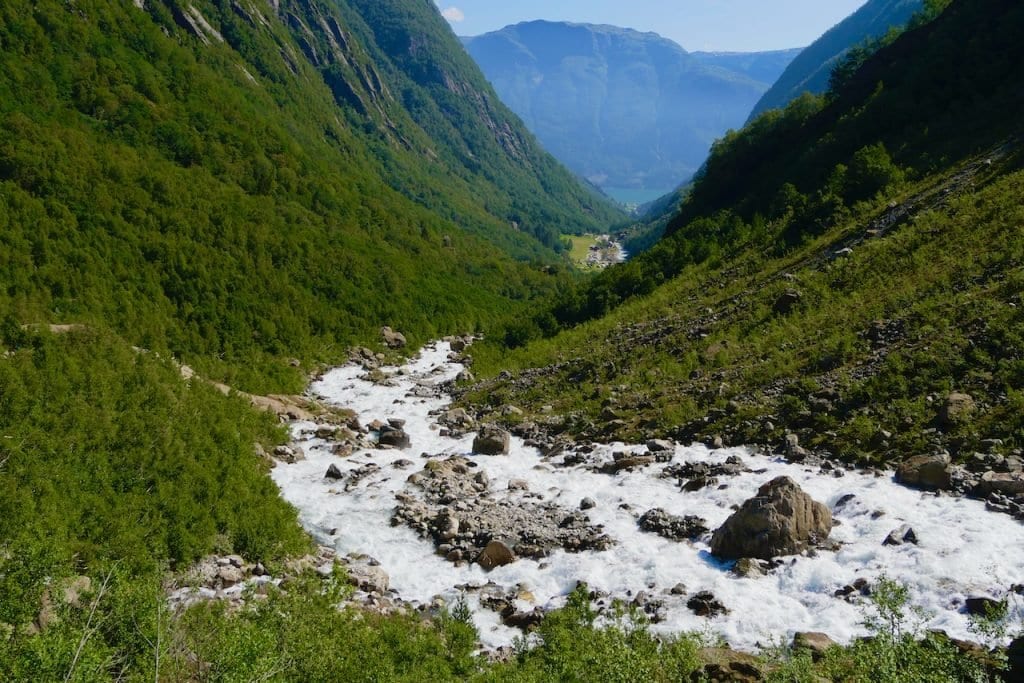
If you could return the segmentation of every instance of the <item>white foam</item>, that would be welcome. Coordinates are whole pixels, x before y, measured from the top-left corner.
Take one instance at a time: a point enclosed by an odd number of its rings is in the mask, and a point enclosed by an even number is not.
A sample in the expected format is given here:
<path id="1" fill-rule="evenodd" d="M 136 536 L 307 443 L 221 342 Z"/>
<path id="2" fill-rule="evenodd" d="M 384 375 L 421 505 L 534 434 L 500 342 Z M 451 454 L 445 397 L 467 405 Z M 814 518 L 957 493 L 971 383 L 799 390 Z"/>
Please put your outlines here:
<path id="1" fill-rule="evenodd" d="M 926 627 L 943 629 L 953 637 L 970 638 L 969 619 L 961 613 L 964 598 L 980 594 L 1004 595 L 1011 585 L 1024 582 L 1024 527 L 1007 516 L 986 511 L 982 502 L 918 492 L 895 484 L 890 476 L 879 477 L 852 471 L 839 478 L 742 449 L 709 450 L 702 446 L 676 447 L 675 460 L 717 462 L 738 454 L 751 469 L 765 471 L 721 478 L 727 488 L 708 487 L 695 493 L 681 492 L 673 479 L 659 479 L 660 465 L 612 476 L 575 468 L 554 467 L 514 436 L 509 456 L 470 456 L 490 477 L 492 490 L 504 491 L 510 478 L 527 480 L 531 491 L 574 511 L 583 497 L 595 499 L 597 507 L 586 512 L 617 544 L 605 552 L 558 553 L 539 561 L 524 559 L 487 573 L 474 564 L 458 567 L 435 554 L 433 545 L 407 528 L 390 526 L 396 492 L 405 490 L 407 475 L 422 468 L 421 452 L 433 455 L 470 454 L 472 434 L 455 439 L 440 436 L 430 412 L 446 406 L 447 399 L 408 397 L 416 383 L 452 380 L 463 368 L 448 361 L 449 345 L 440 342 L 426 348 L 394 377 L 394 387 L 381 386 L 359 379 L 365 371 L 352 365 L 330 371 L 311 390 L 328 401 L 355 410 L 363 422 L 394 417 L 403 419 L 412 444 L 409 449 L 362 451 L 345 460 L 331 455 L 327 444 L 310 436 L 311 423 L 296 423 L 292 428 L 308 459 L 272 470 L 284 497 L 298 508 L 303 525 L 322 543 L 333 545 L 340 553 L 362 552 L 379 560 L 403 599 L 425 603 L 435 596 L 458 597 L 457 584 L 493 582 L 506 586 L 525 585 L 541 607 L 559 606 L 578 580 L 623 599 L 642 590 L 665 601 L 667 619 L 653 628 L 666 633 L 710 629 L 724 636 L 734 647 L 749 649 L 800 631 L 821 631 L 844 643 L 862 634 L 863 608 L 833 596 L 834 591 L 862 576 L 872 582 L 883 574 L 908 586 L 911 602 L 930 614 Z M 831 506 L 846 493 L 857 497 L 836 512 L 832 539 L 843 543 L 840 551 L 785 559 L 788 564 L 759 579 L 737 578 L 709 553 L 708 537 L 693 543 L 677 543 L 639 530 L 636 518 L 650 508 L 661 507 L 673 514 L 702 516 L 714 530 L 763 483 L 781 474 L 791 477 L 813 497 Z M 677 583 L 685 584 L 689 594 L 709 589 L 731 612 L 710 620 L 695 616 L 685 605 L 686 597 L 666 594 Z M 508 645 L 519 632 L 501 625 L 496 614 L 481 608 L 470 594 L 469 601 L 485 646 Z M 323 479 L 330 463 L 346 472 L 372 461 L 382 468 L 346 493 L 342 483 Z M 882 546 L 888 533 L 906 522 L 914 528 L 920 545 Z M 610 460 L 613 450 L 644 450 L 638 446 L 598 446 L 597 454 Z M 1021 600 L 1012 599 L 1011 618 L 1017 624 L 1024 616 Z M 407 471 L 390 464 L 404 457 L 417 463 Z"/>

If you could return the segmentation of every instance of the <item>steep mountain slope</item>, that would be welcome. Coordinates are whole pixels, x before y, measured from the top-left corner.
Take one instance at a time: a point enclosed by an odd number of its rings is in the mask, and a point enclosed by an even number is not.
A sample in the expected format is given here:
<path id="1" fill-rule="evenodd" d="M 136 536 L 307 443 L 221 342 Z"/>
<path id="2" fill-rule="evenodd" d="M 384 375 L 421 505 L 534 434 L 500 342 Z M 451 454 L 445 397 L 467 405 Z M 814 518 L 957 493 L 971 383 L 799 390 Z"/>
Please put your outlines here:
<path id="1" fill-rule="evenodd" d="M 562 428 L 601 438 L 648 436 L 652 433 L 778 447 L 789 432 L 803 443 L 855 461 L 875 462 L 938 448 L 965 459 L 976 451 L 1006 454 L 1023 447 L 1020 289 L 1024 263 L 1021 125 L 1016 113 L 1024 102 L 1019 34 L 1024 27 L 1024 7 L 1004 0 L 955 2 L 936 20 L 910 31 L 870 58 L 830 101 L 806 96 L 721 141 L 659 244 L 622 267 L 611 269 L 532 320 L 509 325 L 503 341 L 513 347 L 561 326 L 581 326 L 506 355 L 496 348 L 477 350 L 478 369 L 515 362 L 524 373 L 480 388 L 489 405 L 547 406 L 566 417 Z"/>
<path id="2" fill-rule="evenodd" d="M 816 94 L 824 92 L 828 87 L 831 71 L 849 49 L 869 39 L 881 36 L 894 27 L 902 27 L 923 5 L 923 0 L 870 0 L 852 15 L 828 31 L 794 58 L 779 78 L 754 106 L 750 119 L 770 109 L 783 107 L 804 92 Z"/>
<path id="3" fill-rule="evenodd" d="M 477 37 L 463 39 L 468 50 L 504 100 L 559 160 L 600 187 L 668 190 L 688 178 L 702 163 L 713 140 L 731 127 L 740 125 L 767 85 L 755 77 L 718 66 L 714 57 L 696 58 L 671 41 L 652 34 L 606 26 L 537 21 L 519 24 Z M 754 56 L 743 69 L 763 70 Z M 737 63 L 737 59 L 720 57 L 716 60 Z"/>
<path id="4" fill-rule="evenodd" d="M 0 11 L 3 67 L 0 84 L 0 222 L 4 230 L 2 307 L 20 321 L 77 321 L 112 327 L 139 345 L 183 355 L 209 370 L 218 358 L 228 362 L 214 374 L 263 371 L 253 359 L 287 353 L 308 360 L 336 356 L 354 341 L 374 339 L 381 324 L 392 324 L 420 340 L 446 329 L 471 328 L 508 302 L 554 283 L 551 276 L 512 259 L 554 262 L 560 231 L 579 232 L 605 226 L 617 213 L 583 188 L 547 154 L 497 100 L 433 7 L 401 2 L 416 10 L 401 23 L 417 45 L 432 40 L 431 58 L 400 62 L 412 53 L 370 30 L 385 20 L 355 3 L 322 4 L 303 0 L 265 6 L 252 3 L 105 3 L 6 3 Z M 433 81 L 415 71 L 433 67 Z"/>

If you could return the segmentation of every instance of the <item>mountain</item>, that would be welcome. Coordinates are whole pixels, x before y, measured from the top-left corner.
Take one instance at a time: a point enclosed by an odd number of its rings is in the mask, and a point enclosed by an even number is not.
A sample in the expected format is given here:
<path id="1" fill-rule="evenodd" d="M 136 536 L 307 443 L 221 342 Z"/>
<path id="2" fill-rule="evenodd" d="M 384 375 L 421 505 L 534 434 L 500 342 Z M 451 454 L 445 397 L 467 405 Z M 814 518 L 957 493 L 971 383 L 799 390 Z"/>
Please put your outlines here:
<path id="1" fill-rule="evenodd" d="M 904 26 L 924 5 L 924 0 L 869 0 L 858 10 L 824 34 L 796 56 L 778 79 L 754 106 L 750 120 L 769 109 L 783 107 L 804 92 L 821 93 L 827 90 L 832 69 L 836 66 L 849 49 L 867 40 L 885 35 L 891 28 Z"/>
<path id="2" fill-rule="evenodd" d="M 706 65 L 717 67 L 745 75 L 769 87 L 774 84 L 794 59 L 802 52 L 803 48 L 788 49 L 758 52 L 690 52 L 691 56 Z"/>
<path id="3" fill-rule="evenodd" d="M 1022 445 L 1020 347 L 1024 320 L 1020 301 L 1024 240 L 1018 227 L 1023 214 L 1024 157 L 1018 113 L 1024 104 L 1023 44 L 1024 6 L 1007 0 L 954 1 L 936 18 L 916 25 L 868 58 L 828 99 L 806 94 L 717 142 L 706 165 L 665 226 L 665 235 L 653 248 L 561 296 L 532 318 L 510 321 L 487 352 L 477 348 L 475 369 L 482 375 L 522 368 L 481 387 L 488 404 L 534 409 L 573 416 L 564 423 L 580 437 L 634 442 L 654 436 L 780 449 L 793 442 L 853 463 L 893 463 L 909 454 L 945 450 L 963 462 L 979 451 L 1012 454 Z"/>
<path id="4" fill-rule="evenodd" d="M 510 26 L 495 32 L 462 40 L 506 104 L 521 117 L 548 150 L 578 174 L 601 187 L 668 191 L 693 174 L 704 160 L 712 142 L 729 128 L 741 125 L 755 101 L 768 86 L 769 80 L 789 54 L 784 52 L 762 55 L 690 54 L 675 43 L 657 35 L 609 26 L 536 21 Z"/>

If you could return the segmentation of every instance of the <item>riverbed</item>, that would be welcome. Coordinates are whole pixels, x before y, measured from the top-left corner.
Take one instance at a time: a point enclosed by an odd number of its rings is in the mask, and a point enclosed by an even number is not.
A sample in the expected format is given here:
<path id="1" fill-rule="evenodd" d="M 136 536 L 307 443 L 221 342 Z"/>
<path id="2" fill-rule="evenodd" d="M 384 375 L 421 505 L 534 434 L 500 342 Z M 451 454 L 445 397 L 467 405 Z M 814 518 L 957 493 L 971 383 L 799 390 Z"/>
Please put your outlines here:
<path id="1" fill-rule="evenodd" d="M 329 371 L 311 386 L 311 393 L 325 402 L 355 410 L 362 424 L 398 417 L 412 443 L 407 449 L 364 449 L 344 458 L 331 454 L 331 443 L 315 436 L 315 424 L 297 421 L 290 428 L 306 459 L 276 466 L 272 475 L 286 499 L 298 509 L 303 526 L 322 544 L 333 546 L 341 554 L 366 554 L 380 563 L 401 600 L 427 605 L 439 596 L 450 603 L 463 596 L 471 608 L 484 645 L 493 648 L 511 644 L 520 631 L 503 625 L 498 614 L 480 605 L 479 592 L 465 588 L 492 582 L 516 594 L 516 609 L 557 608 L 579 580 L 605 595 L 630 601 L 640 593 L 661 605 L 656 632 L 708 631 L 723 636 L 734 648 L 749 649 L 790 638 L 795 631 L 821 631 L 844 643 L 862 634 L 867 600 L 859 594 L 837 597 L 836 592 L 862 578 L 869 586 L 884 576 L 908 586 L 911 603 L 925 611 L 924 627 L 944 630 L 953 637 L 972 639 L 963 601 L 972 596 L 1009 599 L 1011 624 L 1022 622 L 1022 600 L 1010 589 L 1024 582 L 1024 526 L 1007 516 L 987 511 L 983 502 L 913 490 L 895 483 L 891 474 L 839 470 L 828 472 L 743 448 L 710 450 L 702 445 L 676 445 L 672 462 L 722 463 L 732 455 L 741 458 L 747 470 L 698 491 L 683 492 L 675 479 L 660 477 L 664 464 L 609 475 L 586 465 L 562 466 L 562 456 L 546 458 L 513 436 L 509 455 L 471 455 L 473 433 L 453 438 L 443 435 L 436 416 L 450 401 L 431 389 L 451 381 L 464 369 L 443 341 L 428 346 L 401 368 L 384 368 L 390 379 L 384 384 L 370 381 L 362 367 L 352 364 Z M 473 562 L 457 565 L 436 554 L 433 543 L 404 526 L 390 524 L 398 493 L 418 495 L 406 479 L 428 460 L 463 454 L 488 475 L 491 495 L 501 506 L 540 501 L 576 511 L 585 497 L 597 504 L 584 513 L 615 542 L 608 550 L 573 553 L 559 550 L 542 559 L 521 559 L 488 572 Z M 837 524 L 830 536 L 838 550 L 818 550 L 785 559 L 765 576 L 743 579 L 730 571 L 731 565 L 710 555 L 710 532 L 692 541 L 673 541 L 639 529 L 638 516 L 655 507 L 674 515 L 698 515 L 712 531 L 764 483 L 782 474 L 791 478 L 815 499 L 831 507 Z M 686 605 L 688 597 L 709 590 L 729 612 L 712 618 L 698 616 Z M 380 468 L 350 484 L 324 478 L 330 464 L 347 474 L 372 463 Z M 614 452 L 644 453 L 644 445 L 613 444 L 597 446 L 589 458 L 610 461 Z M 913 527 L 918 544 L 882 545 L 888 534 L 905 523 Z"/>

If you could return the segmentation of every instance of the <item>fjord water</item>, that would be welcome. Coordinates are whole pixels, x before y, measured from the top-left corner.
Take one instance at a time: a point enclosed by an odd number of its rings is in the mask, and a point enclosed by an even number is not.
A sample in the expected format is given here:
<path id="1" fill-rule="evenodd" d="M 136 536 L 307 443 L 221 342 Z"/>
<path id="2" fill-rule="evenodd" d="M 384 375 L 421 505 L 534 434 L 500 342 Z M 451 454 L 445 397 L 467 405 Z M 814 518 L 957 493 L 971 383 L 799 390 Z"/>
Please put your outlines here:
<path id="1" fill-rule="evenodd" d="M 332 455 L 329 443 L 315 437 L 312 423 L 294 423 L 292 430 L 308 456 L 304 461 L 277 467 L 272 473 L 285 498 L 298 508 L 303 526 L 321 543 L 334 546 L 341 554 L 360 553 L 378 559 L 402 600 L 428 605 L 438 594 L 450 602 L 465 594 L 486 647 L 508 645 L 519 632 L 501 625 L 497 614 L 480 607 L 475 592 L 456 587 L 491 581 L 520 593 L 519 609 L 560 606 L 578 581 L 628 601 L 641 591 L 663 602 L 665 619 L 653 627 L 661 633 L 711 629 L 735 647 L 750 649 L 802 631 L 821 631 L 844 643 L 864 633 L 865 601 L 834 598 L 834 591 L 863 577 L 873 584 L 882 575 L 908 586 L 911 603 L 927 613 L 925 625 L 964 639 L 972 636 L 962 602 L 975 595 L 1005 596 L 1012 585 L 1024 582 L 1024 527 L 1007 516 L 988 512 L 982 502 L 911 490 L 895 483 L 891 476 L 849 471 L 839 476 L 739 448 L 711 450 L 699 445 L 675 447 L 674 461 L 722 462 L 731 455 L 741 456 L 750 471 L 696 492 L 681 492 L 674 478 L 659 478 L 663 465 L 612 475 L 561 465 L 561 455 L 547 460 L 515 436 L 508 456 L 470 455 L 473 435 L 441 437 L 434 416 L 449 403 L 446 398 L 414 396 L 416 388 L 453 380 L 464 367 L 451 359 L 448 343 L 431 344 L 404 367 L 386 369 L 393 374 L 388 386 L 361 379 L 366 372 L 356 364 L 333 369 L 313 384 L 312 391 L 327 401 L 356 411 L 362 423 L 400 417 L 413 445 L 408 449 L 359 451 L 347 459 Z M 586 496 L 598 504 L 586 514 L 617 542 L 608 551 L 573 553 L 557 551 L 542 560 L 522 559 L 487 573 L 475 563 L 457 566 L 435 554 L 433 544 L 404 526 L 390 526 L 396 492 L 417 493 L 405 480 L 431 458 L 465 455 L 489 475 L 496 504 L 514 506 L 526 496 L 539 496 L 572 512 Z M 709 534 L 692 543 L 671 541 L 639 529 L 636 518 L 656 506 L 676 515 L 699 515 L 713 531 L 763 483 L 783 474 L 792 478 L 812 497 L 832 507 L 847 493 L 855 497 L 833 512 L 837 524 L 829 538 L 842 544 L 838 551 L 819 551 L 789 558 L 765 577 L 739 578 L 709 552 Z M 687 596 L 668 593 L 681 582 L 689 595 L 708 589 L 731 611 L 713 619 L 699 618 L 686 607 Z M 331 463 L 346 474 L 371 462 L 381 468 L 346 491 L 346 483 L 323 478 Z M 914 527 L 919 545 L 884 546 L 883 539 L 903 523 Z M 610 461 L 613 451 L 643 451 L 645 447 L 616 444 L 597 447 L 596 454 Z M 1010 593 L 1011 624 L 1024 617 L 1020 598 Z M 529 492 L 506 490 L 510 479 L 526 480 Z M 403 458 L 416 464 L 406 470 L 391 466 Z"/>

